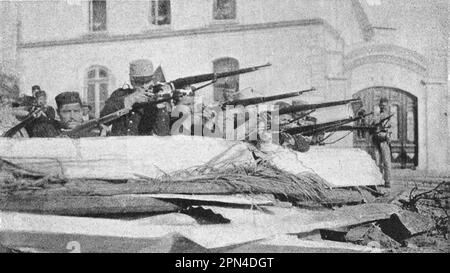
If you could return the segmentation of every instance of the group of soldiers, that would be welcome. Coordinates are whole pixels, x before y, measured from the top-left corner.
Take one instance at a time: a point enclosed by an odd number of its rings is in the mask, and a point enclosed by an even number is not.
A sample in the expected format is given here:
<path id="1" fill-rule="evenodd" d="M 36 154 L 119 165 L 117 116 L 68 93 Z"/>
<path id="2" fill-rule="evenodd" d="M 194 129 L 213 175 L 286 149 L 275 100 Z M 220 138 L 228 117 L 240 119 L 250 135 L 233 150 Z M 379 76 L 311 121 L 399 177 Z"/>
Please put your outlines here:
<path id="1" fill-rule="evenodd" d="M 157 84 L 155 80 L 155 72 L 152 62 L 146 59 L 142 59 L 131 62 L 129 72 L 132 88 L 120 88 L 114 91 L 106 101 L 104 107 L 99 115 L 103 117 L 125 109 L 127 114 L 86 132 L 83 136 L 88 137 L 103 135 L 107 134 L 113 136 L 126 136 L 149 135 L 166 136 L 171 134 L 171 127 L 180 116 L 174 117 L 172 112 L 174 107 L 180 106 L 194 107 L 194 94 L 187 92 L 173 92 L 168 85 L 161 85 L 161 93 L 172 94 L 171 101 L 160 101 L 160 95 L 149 91 Z M 47 96 L 45 91 L 41 90 L 38 86 L 33 86 L 31 99 L 35 100 L 41 111 L 35 111 L 33 121 L 25 127 L 30 137 L 57 137 L 63 135 L 65 131 L 70 131 L 87 122 L 89 118 L 87 105 L 82 102 L 78 92 L 65 92 L 58 94 L 55 98 L 57 107 L 56 111 L 51 107 L 47 105 Z M 387 120 L 372 137 L 377 148 L 375 152 L 375 159 L 379 162 L 385 176 L 386 186 L 390 186 L 390 160 L 389 137 Z M 309 144 L 320 144 L 324 134 L 319 134 L 308 137 L 300 135 L 292 135 L 280 133 L 280 144 L 302 152 L 309 151 Z M 280 116 L 279 123 L 280 127 L 287 126 L 302 126 L 314 124 L 318 121 L 306 113 L 300 112 L 294 114 Z M 383 98 L 380 102 L 380 114 L 375 117 L 373 122 L 377 123 L 387 115 L 388 101 Z M 225 89 L 223 93 L 223 102 L 229 102 L 236 99 L 237 90 Z M 214 126 L 210 122 L 215 113 L 203 111 L 202 116 L 204 126 Z M 30 109 L 17 106 L 15 112 L 17 117 L 23 117 L 30 114 Z M 283 102 L 275 103 L 280 109 L 290 105 Z M 195 129 L 189 128 L 192 132 Z"/>

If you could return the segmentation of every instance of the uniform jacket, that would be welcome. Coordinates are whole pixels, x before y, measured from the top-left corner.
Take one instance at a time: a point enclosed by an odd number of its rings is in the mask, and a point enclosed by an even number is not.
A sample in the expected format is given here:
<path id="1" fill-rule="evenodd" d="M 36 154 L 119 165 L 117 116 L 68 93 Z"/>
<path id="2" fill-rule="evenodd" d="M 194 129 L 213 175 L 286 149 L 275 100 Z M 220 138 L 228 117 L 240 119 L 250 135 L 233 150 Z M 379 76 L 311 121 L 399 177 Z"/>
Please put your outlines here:
<path id="1" fill-rule="evenodd" d="M 170 134 L 170 115 L 166 108 L 160 109 L 153 105 L 149 106 L 143 106 L 138 109 L 134 109 L 128 114 L 112 122 L 107 125 L 112 125 L 111 135 L 116 136 L 139 135 L 151 135 L 155 134 L 161 136 Z M 133 93 L 135 89 L 124 89 L 120 88 L 113 92 L 109 99 L 105 103 L 105 105 L 101 112 L 102 117 L 125 108 L 124 103 L 125 97 Z"/>

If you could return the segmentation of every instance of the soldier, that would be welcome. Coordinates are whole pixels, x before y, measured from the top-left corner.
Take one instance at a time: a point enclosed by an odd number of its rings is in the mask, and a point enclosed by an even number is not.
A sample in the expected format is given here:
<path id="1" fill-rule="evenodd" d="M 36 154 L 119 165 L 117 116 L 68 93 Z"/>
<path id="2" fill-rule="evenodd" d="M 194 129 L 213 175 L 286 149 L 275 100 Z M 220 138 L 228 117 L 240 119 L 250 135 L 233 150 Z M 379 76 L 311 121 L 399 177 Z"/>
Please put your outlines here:
<path id="1" fill-rule="evenodd" d="M 187 86 L 180 90 L 175 90 L 173 94 L 173 102 L 174 106 L 171 112 L 171 125 L 172 135 L 176 135 L 180 134 L 187 135 L 194 135 L 195 131 L 194 130 L 195 123 L 194 116 L 195 99 L 194 95 L 191 91 L 190 93 L 191 87 Z"/>
<path id="2" fill-rule="evenodd" d="M 376 126 L 376 132 L 372 135 L 372 139 L 374 146 L 374 153 L 375 161 L 380 168 L 383 174 L 385 182 L 385 186 L 390 189 L 391 185 L 391 157 L 390 144 L 389 133 L 388 129 L 390 128 L 388 104 L 389 102 L 387 98 L 384 97 L 380 99 L 379 106 L 380 111 L 379 114 L 375 115 L 373 121 L 373 125 Z M 385 119 L 383 123 L 383 119 Z"/>
<path id="3" fill-rule="evenodd" d="M 82 104 L 83 116 L 83 121 L 86 122 L 94 118 L 91 116 L 92 106 L 85 102 Z"/>
<path id="4" fill-rule="evenodd" d="M 56 115 L 55 111 L 53 108 L 53 107 L 47 105 L 47 95 L 45 91 L 41 90 L 35 93 L 35 95 L 34 95 L 37 101 L 38 106 L 41 107 L 42 110 L 47 118 L 51 119 L 55 119 Z"/>
<path id="5" fill-rule="evenodd" d="M 146 104 L 157 100 L 156 95 L 149 91 L 155 84 L 153 76 L 154 74 L 152 61 L 143 59 L 130 62 L 130 82 L 134 89 L 126 89 L 120 88 L 113 92 L 109 99 L 105 102 L 105 106 L 101 112 L 102 117 L 122 109 L 131 109 L 130 113 L 112 122 L 111 135 L 117 136 L 134 135 L 161 135 L 159 136 L 169 135 L 170 131 L 170 117 L 169 112 L 165 103 L 154 105 L 149 104 L 138 108 L 136 106 L 139 104 Z"/>
<path id="6" fill-rule="evenodd" d="M 32 86 L 32 91 L 31 89 L 32 93 L 32 97 L 36 97 L 36 93 L 39 91 L 41 91 L 41 89 L 39 85 L 36 85 Z"/>
<path id="7" fill-rule="evenodd" d="M 283 147 L 287 147 L 300 152 L 305 152 L 309 151 L 310 145 L 310 140 L 302 135 L 291 135 L 287 133 L 282 132 L 280 135 L 280 143 Z M 279 123 L 280 127 L 287 128 L 297 127 L 303 125 L 307 125 L 300 122 L 302 121 L 293 122 L 289 122 L 297 116 L 286 114 L 279 117 Z M 278 102 L 274 104 L 280 109 L 291 106 L 289 103 L 283 102 Z"/>
<path id="8" fill-rule="evenodd" d="M 53 120 L 49 119 L 45 120 L 45 123 L 42 119 L 33 126 L 33 137 L 57 137 L 63 135 L 65 130 L 71 130 L 75 128 L 83 123 L 82 109 L 82 105 L 79 93 L 75 92 L 64 92 L 54 97 L 57 105 L 57 111 L 60 121 Z M 84 134 L 83 137 L 93 137 L 99 135 L 98 129 L 94 129 Z"/>

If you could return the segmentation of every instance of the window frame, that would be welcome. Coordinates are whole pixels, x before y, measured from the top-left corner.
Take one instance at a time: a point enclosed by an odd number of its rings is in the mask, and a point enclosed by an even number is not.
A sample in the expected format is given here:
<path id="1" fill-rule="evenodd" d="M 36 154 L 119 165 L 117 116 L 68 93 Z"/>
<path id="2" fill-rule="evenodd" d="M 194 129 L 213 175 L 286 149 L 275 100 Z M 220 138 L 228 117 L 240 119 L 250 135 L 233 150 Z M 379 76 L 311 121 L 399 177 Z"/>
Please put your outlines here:
<path id="1" fill-rule="evenodd" d="M 107 94 L 106 98 L 104 102 L 109 98 L 110 94 L 110 90 L 112 75 L 110 71 L 107 67 L 100 65 L 91 65 L 85 72 L 84 76 L 85 80 L 85 85 L 84 92 L 83 101 L 89 104 L 89 85 L 94 83 L 94 97 L 93 114 L 97 119 L 100 115 L 101 110 L 101 103 L 100 99 L 101 95 L 101 91 L 100 88 L 101 84 L 107 84 Z M 107 73 L 107 77 L 101 78 L 99 75 L 101 70 L 103 70 Z M 89 73 L 92 71 L 96 71 L 93 78 L 89 78 Z"/>
<path id="2" fill-rule="evenodd" d="M 212 20 L 213 24 L 222 24 L 237 23 L 238 19 L 238 13 L 237 0 L 229 0 L 234 2 L 234 17 L 236 18 L 226 19 L 216 19 L 215 17 L 215 13 L 218 5 L 218 1 L 221 1 L 219 0 L 213 0 L 212 11 Z"/>
<path id="3" fill-rule="evenodd" d="M 222 71 L 216 71 L 216 65 L 222 62 L 228 61 L 228 62 L 236 64 L 236 67 L 232 68 L 234 69 L 240 69 L 240 63 L 238 59 L 231 57 L 223 57 L 215 59 L 212 62 L 213 69 L 213 73 L 219 73 Z M 219 98 L 217 94 L 218 94 L 218 89 L 221 88 L 223 92 L 223 88 L 216 86 L 219 84 L 226 81 L 229 77 L 222 79 L 218 79 L 213 85 L 213 100 L 215 101 L 219 101 L 223 98 Z M 240 85 L 240 79 L 239 75 L 231 76 L 236 79 L 237 79 L 236 87 L 238 90 L 236 91 L 239 91 Z M 229 71 L 228 69 L 224 71 Z"/>
<path id="4" fill-rule="evenodd" d="M 94 34 L 99 33 L 99 34 L 108 32 L 108 1 L 104 0 L 90 0 L 87 2 L 88 6 L 88 31 L 90 34 Z M 103 30 L 94 30 L 93 27 L 94 18 L 92 17 L 94 16 L 93 11 L 93 7 L 94 1 L 104 1 L 105 3 L 105 29 Z"/>
<path id="5" fill-rule="evenodd" d="M 148 15 L 147 20 L 150 27 L 151 25 L 151 28 L 171 28 L 173 22 L 172 17 L 172 1 L 170 0 L 149 0 L 148 3 L 149 8 L 148 9 Z M 169 23 L 167 24 L 155 24 L 153 23 L 153 19 L 154 19 L 152 14 L 153 8 L 153 2 L 155 2 L 157 6 L 161 1 L 168 1 L 169 3 Z M 157 8 L 155 12 L 159 11 L 158 10 Z"/>

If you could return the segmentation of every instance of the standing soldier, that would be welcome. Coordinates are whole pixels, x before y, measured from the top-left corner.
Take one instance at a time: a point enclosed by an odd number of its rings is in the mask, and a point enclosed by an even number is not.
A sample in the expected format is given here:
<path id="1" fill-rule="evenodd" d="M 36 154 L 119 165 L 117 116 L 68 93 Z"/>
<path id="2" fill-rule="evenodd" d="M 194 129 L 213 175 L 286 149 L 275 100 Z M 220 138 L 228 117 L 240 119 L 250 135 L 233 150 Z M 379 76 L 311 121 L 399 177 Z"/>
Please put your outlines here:
<path id="1" fill-rule="evenodd" d="M 113 92 L 109 99 L 105 102 L 105 106 L 101 112 L 101 117 L 123 109 L 130 109 L 130 113 L 112 122 L 111 135 L 117 136 L 136 135 L 157 135 L 162 136 L 169 135 L 170 131 L 170 115 L 166 103 L 155 105 L 148 104 L 149 103 L 157 100 L 157 96 L 150 91 L 155 84 L 154 79 L 153 63 L 145 58 L 140 60 L 136 60 L 130 63 L 130 82 L 133 87 L 132 89 L 126 89 L 120 88 Z M 139 107 L 135 107 L 140 104 L 147 104 Z"/>
<path id="2" fill-rule="evenodd" d="M 385 186 L 390 189 L 391 185 L 391 162 L 390 139 L 390 134 L 388 130 L 390 128 L 389 113 L 388 104 L 389 102 L 387 98 L 384 97 L 380 99 L 379 105 L 380 113 L 374 116 L 373 124 L 376 128 L 376 132 L 372 135 L 372 139 L 374 146 L 374 153 L 375 161 L 380 168 L 383 174 L 385 182 Z"/>

